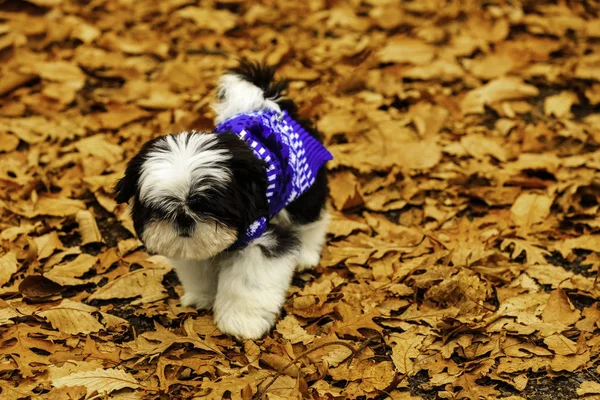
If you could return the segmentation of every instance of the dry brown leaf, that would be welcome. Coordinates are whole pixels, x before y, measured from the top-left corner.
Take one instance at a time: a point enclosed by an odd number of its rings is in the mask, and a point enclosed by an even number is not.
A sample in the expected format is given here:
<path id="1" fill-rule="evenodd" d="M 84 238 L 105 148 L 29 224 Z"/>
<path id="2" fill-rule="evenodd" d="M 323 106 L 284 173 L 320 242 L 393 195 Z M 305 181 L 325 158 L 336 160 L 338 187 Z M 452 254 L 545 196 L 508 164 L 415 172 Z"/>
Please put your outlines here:
<path id="1" fill-rule="evenodd" d="M 74 335 L 81 334 L 87 334 L 93 332 L 97 332 L 105 327 L 90 313 L 97 311 L 94 307 L 88 306 L 79 302 L 72 301 L 68 299 L 64 299 L 60 304 L 48 310 L 39 313 L 39 315 L 47 319 L 58 331 Z"/>
<path id="2" fill-rule="evenodd" d="M 11 319 L 19 316 L 19 313 L 12 307 L 9 304 L 2 300 L 0 300 L 0 326 L 7 325 L 13 325 L 14 323 Z"/>
<path id="3" fill-rule="evenodd" d="M 38 74 L 41 78 L 64 83 L 77 90 L 82 88 L 85 82 L 86 76 L 77 65 L 64 61 L 57 61 L 53 62 L 43 62 L 24 66 L 20 71 L 21 73 L 30 74 Z"/>
<path id="4" fill-rule="evenodd" d="M 332 200 L 334 205 L 337 210 L 343 210 L 362 205 L 363 201 L 360 191 L 359 183 L 355 176 L 349 171 L 345 171 L 334 175 L 330 181 L 332 193 Z"/>
<path id="5" fill-rule="evenodd" d="M 368 233 L 370 230 L 369 226 L 365 223 L 358 220 L 354 217 L 348 216 L 334 211 L 331 215 L 331 219 L 328 228 L 329 233 L 333 234 L 334 236 L 339 237 L 347 236 L 355 232 L 363 232 Z"/>
<path id="6" fill-rule="evenodd" d="M 496 140 L 479 135 L 468 135 L 461 138 L 461 144 L 471 156 L 480 159 L 485 159 L 485 156 L 489 155 L 500 161 L 507 161 L 507 152 L 500 146 Z"/>
<path id="7" fill-rule="evenodd" d="M 529 264 L 546 264 L 547 262 L 545 255 L 550 255 L 550 253 L 542 248 L 536 246 L 535 244 L 523 239 L 510 238 L 503 240 L 500 246 L 501 250 L 506 250 L 510 245 L 514 246 L 511 254 L 511 258 L 515 259 L 523 253 L 525 254 L 526 259 Z"/>
<path id="8" fill-rule="evenodd" d="M 0 287 L 9 282 L 13 274 L 17 272 L 18 268 L 18 261 L 15 253 L 11 251 L 6 253 L 0 257 Z"/>
<path id="9" fill-rule="evenodd" d="M 91 371 L 78 372 L 73 374 L 52 380 L 52 385 L 56 387 L 75 386 L 84 386 L 87 390 L 88 396 L 95 392 L 102 394 L 109 394 L 117 390 L 125 388 L 131 388 L 135 389 L 140 387 L 139 383 L 131 374 L 120 369 L 115 368 L 113 369 L 98 369 Z"/>
<path id="10" fill-rule="evenodd" d="M 426 64 L 412 67 L 404 70 L 403 76 L 410 79 L 431 80 L 438 79 L 444 82 L 450 82 L 462 77 L 466 74 L 457 62 L 441 59 L 437 59 Z"/>
<path id="11" fill-rule="evenodd" d="M 461 399 L 478 400 L 483 397 L 489 399 L 498 398 L 500 392 L 493 387 L 489 386 L 483 386 L 477 383 L 478 376 L 469 373 L 465 373 L 459 377 L 456 381 L 452 383 L 453 388 L 459 387 L 462 389 L 455 395 Z"/>
<path id="12" fill-rule="evenodd" d="M 98 228 L 94 215 L 88 210 L 82 210 L 76 213 L 76 220 L 79 225 L 79 229 L 82 240 L 82 244 L 84 245 L 92 243 L 102 243 L 103 241 L 102 236 Z"/>
<path id="13" fill-rule="evenodd" d="M 53 254 L 56 249 L 60 250 L 65 249 L 56 231 L 51 232 L 42 236 L 34 238 L 33 240 L 37 248 L 37 255 L 39 260 L 45 259 Z"/>
<path id="14" fill-rule="evenodd" d="M 198 28 L 211 30 L 221 35 L 236 26 L 238 18 L 236 15 L 226 10 L 216 10 L 205 8 L 194 7 L 190 6 L 182 9 L 176 12 L 176 15 L 194 21 Z"/>
<path id="15" fill-rule="evenodd" d="M 346 388 L 346 393 L 352 393 L 354 397 L 361 395 L 366 395 L 383 389 L 389 385 L 395 375 L 393 364 L 388 361 L 377 363 L 360 360 L 349 368 L 346 362 L 335 368 L 328 370 L 333 379 L 350 381 L 350 383 Z"/>
<path id="16" fill-rule="evenodd" d="M 555 244 L 555 248 L 560 252 L 563 257 L 569 256 L 574 249 L 581 249 L 593 251 L 600 249 L 600 233 L 595 235 L 582 235 L 576 238 L 571 238 Z"/>
<path id="17" fill-rule="evenodd" d="M 71 199 L 61 198 L 41 197 L 37 202 L 31 211 L 27 210 L 23 214 L 30 217 L 41 215 L 57 216 L 61 217 L 74 215 L 79 211 L 85 209 L 85 204 L 83 201 Z"/>
<path id="18" fill-rule="evenodd" d="M 270 367 L 275 370 L 283 373 L 294 378 L 298 376 L 299 372 L 299 367 L 293 364 L 288 366 L 290 360 L 287 358 L 277 354 L 261 353 L 260 360 L 265 363 Z"/>
<path id="19" fill-rule="evenodd" d="M 357 337 L 361 337 L 363 336 L 358 329 L 374 330 L 372 331 L 381 332 L 382 328 L 373 321 L 373 318 L 379 316 L 379 313 L 375 310 L 365 313 L 359 312 L 348 305 L 344 303 L 340 303 L 336 308 L 336 311 L 341 315 L 341 321 L 336 321 L 333 326 L 333 330 L 340 338 L 346 335 Z"/>
<path id="20" fill-rule="evenodd" d="M 595 381 L 583 381 L 579 387 L 576 391 L 578 396 L 582 396 L 592 394 L 600 394 L 600 383 Z"/>
<path id="21" fill-rule="evenodd" d="M 129 123 L 148 116 L 149 114 L 145 111 L 134 105 L 124 105 L 119 104 L 115 105 L 111 105 L 107 106 L 107 112 L 96 114 L 95 117 L 99 124 L 106 129 L 115 129 L 120 128 Z"/>
<path id="22" fill-rule="evenodd" d="M 542 314 L 542 321 L 552 323 L 557 322 L 566 326 L 572 325 L 579 320 L 581 313 L 578 309 L 574 308 L 565 292 L 561 289 L 557 289 L 551 292 L 548 302 Z"/>
<path id="23" fill-rule="evenodd" d="M 550 116 L 552 115 L 559 118 L 569 117 L 571 115 L 570 111 L 572 106 L 579 102 L 577 95 L 573 92 L 569 91 L 564 91 L 559 94 L 547 97 L 544 102 L 544 111 L 546 115 Z"/>
<path id="24" fill-rule="evenodd" d="M 565 371 L 573 372 L 574 371 L 583 368 L 590 360 L 590 354 L 589 349 L 580 354 L 566 356 L 558 355 L 553 359 L 550 365 L 551 369 L 556 372 Z"/>
<path id="25" fill-rule="evenodd" d="M 78 151 L 80 153 L 85 157 L 97 157 L 105 160 L 110 167 L 120 162 L 123 158 L 123 151 L 122 147 L 108 141 L 105 135 L 97 135 L 85 138 L 75 143 L 74 145 Z"/>
<path id="26" fill-rule="evenodd" d="M 313 341 L 314 336 L 307 333 L 305 329 L 301 326 L 299 321 L 292 315 L 288 315 L 278 322 L 276 326 L 277 330 L 283 337 L 285 339 L 291 342 L 292 344 L 299 343 L 307 344 Z"/>
<path id="27" fill-rule="evenodd" d="M 15 136 L 10 133 L 4 132 L 0 132 L 0 152 L 10 152 L 14 150 L 18 147 L 19 143 L 19 138 Z"/>
<path id="28" fill-rule="evenodd" d="M 73 260 L 63 264 L 59 264 L 52 267 L 51 270 L 45 273 L 44 277 L 49 279 L 63 286 L 84 284 L 85 281 L 78 279 L 96 265 L 98 257 L 87 254 L 80 254 Z"/>
<path id="29" fill-rule="evenodd" d="M 166 298 L 167 294 L 161 282 L 164 276 L 170 269 L 158 267 L 156 268 L 145 268 L 136 270 L 120 277 L 97 290 L 89 297 L 89 300 L 105 300 L 118 298 L 127 299 L 142 296 L 138 299 L 134 300 L 131 304 L 142 304 L 151 303 Z"/>
<path id="30" fill-rule="evenodd" d="M 408 331 L 401 334 L 391 334 L 388 340 L 394 343 L 392 350 L 392 360 L 398 372 L 402 374 L 411 376 L 419 372 L 414 367 L 414 360 L 421 354 L 419 349 L 425 337 L 417 334 L 413 331 Z"/>
<path id="31" fill-rule="evenodd" d="M 434 58 L 436 52 L 436 48 L 419 40 L 400 36 L 389 38 L 385 47 L 378 52 L 378 57 L 380 62 L 406 63 L 419 65 L 426 64 Z"/>
<path id="32" fill-rule="evenodd" d="M 511 209 L 512 219 L 518 226 L 529 227 L 532 225 L 540 223 L 547 219 L 550 213 L 550 209 L 554 200 L 553 197 L 545 194 L 529 193 L 522 193 L 516 200 Z"/>
<path id="33" fill-rule="evenodd" d="M 484 113 L 484 106 L 502 101 L 509 100 L 526 98 L 538 95 L 539 91 L 535 86 L 526 84 L 520 79 L 512 77 L 505 77 L 496 79 L 481 87 L 470 91 L 463 99 L 461 103 L 461 109 L 464 114 L 480 113 Z"/>

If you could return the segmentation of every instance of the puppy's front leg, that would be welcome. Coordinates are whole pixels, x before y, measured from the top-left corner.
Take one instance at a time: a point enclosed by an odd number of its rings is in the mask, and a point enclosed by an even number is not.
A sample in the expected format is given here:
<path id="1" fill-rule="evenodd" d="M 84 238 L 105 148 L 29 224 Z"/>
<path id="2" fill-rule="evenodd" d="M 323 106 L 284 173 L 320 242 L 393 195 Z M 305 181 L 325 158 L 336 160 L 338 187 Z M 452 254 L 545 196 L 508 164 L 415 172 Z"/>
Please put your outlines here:
<path id="1" fill-rule="evenodd" d="M 218 289 L 214 308 L 216 324 L 222 332 L 244 339 L 259 339 L 273 326 L 277 315 L 283 305 L 297 261 L 299 252 L 299 242 L 291 233 L 278 227 L 273 227 L 270 231 L 254 241 L 250 245 L 222 263 L 218 280 Z"/>
<path id="2" fill-rule="evenodd" d="M 329 224 L 330 218 L 328 211 L 324 209 L 319 217 L 316 221 L 306 224 L 296 224 L 294 229 L 301 242 L 301 246 L 297 269 L 298 272 L 317 267 L 319 263 L 323 246 L 326 240 L 327 230 Z"/>
<path id="3" fill-rule="evenodd" d="M 183 306 L 190 306 L 199 309 L 210 309 L 214 303 L 217 290 L 218 265 L 214 264 L 207 260 L 200 261 L 196 260 L 179 260 L 171 259 L 170 261 L 177 273 L 178 277 L 184 288 L 184 293 L 180 300 Z"/>

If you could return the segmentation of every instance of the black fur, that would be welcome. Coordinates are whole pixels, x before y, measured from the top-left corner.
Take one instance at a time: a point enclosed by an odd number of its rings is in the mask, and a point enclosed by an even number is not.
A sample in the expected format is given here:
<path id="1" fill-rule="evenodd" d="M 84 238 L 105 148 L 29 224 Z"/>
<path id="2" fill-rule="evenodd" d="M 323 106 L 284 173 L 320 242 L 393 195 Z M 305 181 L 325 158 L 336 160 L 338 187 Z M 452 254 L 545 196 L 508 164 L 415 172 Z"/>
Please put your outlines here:
<path id="1" fill-rule="evenodd" d="M 260 245 L 259 246 L 264 255 L 269 258 L 278 258 L 295 250 L 299 250 L 300 242 L 297 236 L 289 229 L 281 227 L 277 225 L 273 225 L 269 228 L 269 232 L 275 240 L 274 244 L 270 246 Z"/>
<path id="2" fill-rule="evenodd" d="M 273 100 L 306 130 L 310 134 L 322 143 L 323 139 L 310 120 L 299 118 L 297 105 L 292 101 L 284 96 L 289 84 L 286 80 L 279 80 L 275 79 L 275 72 L 273 68 L 265 65 L 251 62 L 247 60 L 242 60 L 239 66 L 231 71 L 245 80 L 255 85 L 264 91 L 265 96 Z M 286 208 L 295 223 L 306 224 L 318 220 L 325 205 L 329 193 L 327 176 L 324 166 L 316 176 L 314 184 L 296 200 L 289 204 Z"/>

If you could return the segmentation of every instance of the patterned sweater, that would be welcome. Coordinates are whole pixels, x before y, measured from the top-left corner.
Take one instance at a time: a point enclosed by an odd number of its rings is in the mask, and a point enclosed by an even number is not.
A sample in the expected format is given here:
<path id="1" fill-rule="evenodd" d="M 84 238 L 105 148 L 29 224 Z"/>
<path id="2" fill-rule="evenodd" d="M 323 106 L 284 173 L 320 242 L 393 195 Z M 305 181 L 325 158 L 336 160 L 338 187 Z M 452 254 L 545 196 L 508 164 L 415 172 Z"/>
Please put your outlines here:
<path id="1" fill-rule="evenodd" d="M 288 205 L 309 189 L 314 182 L 318 171 L 327 161 L 333 159 L 330 152 L 295 121 L 285 111 L 281 112 L 273 110 L 261 110 L 253 112 L 236 115 L 218 125 L 215 131 L 219 133 L 231 132 L 237 135 L 247 143 L 257 157 L 265 162 L 268 184 L 266 195 L 269 207 L 269 218 L 263 217 L 251 224 L 244 236 L 240 238 L 237 247 L 243 247 L 264 233 L 268 225 L 268 219 L 273 218 Z"/>

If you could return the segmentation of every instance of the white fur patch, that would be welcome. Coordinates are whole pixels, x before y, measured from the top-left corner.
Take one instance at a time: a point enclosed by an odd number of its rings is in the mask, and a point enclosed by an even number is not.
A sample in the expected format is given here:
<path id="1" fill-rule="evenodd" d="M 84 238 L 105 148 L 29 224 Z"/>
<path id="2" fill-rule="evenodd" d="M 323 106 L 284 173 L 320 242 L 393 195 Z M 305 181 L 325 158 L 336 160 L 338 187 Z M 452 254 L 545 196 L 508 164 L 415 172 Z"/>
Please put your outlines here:
<path id="1" fill-rule="evenodd" d="M 195 187 L 194 190 L 200 191 L 207 186 L 218 184 L 225 185 L 231 180 L 231 171 L 223 167 L 223 163 L 232 157 L 226 150 L 213 149 L 217 138 L 213 135 L 188 132 L 179 134 L 166 136 L 164 140 L 157 143 L 156 148 L 149 152 L 146 160 L 143 165 L 140 180 L 140 198 L 143 204 L 177 204 L 173 202 L 164 202 L 165 197 L 174 197 L 184 202 L 189 195 L 192 186 L 208 178 L 212 182 L 208 185 Z"/>
<path id="2" fill-rule="evenodd" d="M 213 263 L 208 260 L 199 261 L 195 260 L 189 260 L 171 259 L 170 261 L 177 273 L 178 277 L 184 288 L 184 293 L 181 299 L 182 306 L 190 306 L 199 309 L 211 309 L 214 303 L 217 290 L 218 263 Z"/>
<path id="3" fill-rule="evenodd" d="M 294 230 L 297 234 L 301 243 L 300 255 L 299 256 L 297 270 L 300 271 L 316 267 L 319 264 L 321 256 L 321 252 L 326 239 L 326 234 L 330 219 L 330 214 L 325 210 L 323 210 L 318 220 L 309 224 L 301 225 L 295 225 Z"/>
<path id="4" fill-rule="evenodd" d="M 182 237 L 175 226 L 170 221 L 150 221 L 146 226 L 142 234 L 142 239 L 147 249 L 173 259 L 194 260 L 204 260 L 213 257 L 233 244 L 237 239 L 236 230 L 216 221 L 196 221 L 193 232 L 190 237 Z"/>
<path id="5" fill-rule="evenodd" d="M 244 339 L 259 339 L 272 327 L 279 312 L 285 300 L 286 294 L 291 282 L 299 251 L 291 248 L 290 252 L 277 257 L 266 257 L 259 246 L 270 247 L 274 245 L 274 240 L 268 233 L 256 240 L 234 257 L 222 263 L 218 281 L 218 288 L 214 308 L 216 324 L 222 332 Z"/>
<path id="6" fill-rule="evenodd" d="M 217 115 L 215 122 L 218 124 L 237 114 L 266 109 L 281 111 L 279 105 L 274 101 L 275 99 L 266 99 L 263 90 L 235 74 L 226 74 L 220 78 L 218 89 L 218 102 L 212 105 Z"/>

